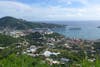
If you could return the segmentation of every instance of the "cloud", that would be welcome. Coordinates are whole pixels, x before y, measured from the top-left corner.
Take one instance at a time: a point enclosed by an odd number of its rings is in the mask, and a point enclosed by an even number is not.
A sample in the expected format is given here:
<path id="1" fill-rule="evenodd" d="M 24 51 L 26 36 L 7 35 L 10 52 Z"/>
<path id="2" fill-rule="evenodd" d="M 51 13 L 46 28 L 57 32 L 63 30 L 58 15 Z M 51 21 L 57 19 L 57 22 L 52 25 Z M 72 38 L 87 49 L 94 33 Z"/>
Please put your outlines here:
<path id="1" fill-rule="evenodd" d="M 29 15 L 31 14 L 27 12 L 30 12 L 34 10 L 30 7 L 30 6 L 16 2 L 6 1 L 0 1 L 0 10 L 1 8 L 0 12 L 2 16 L 4 16 L 9 15 L 18 17 L 23 16 L 21 17 L 26 16 L 29 14 Z M 25 13 L 26 11 L 27 13 Z"/>
<path id="2" fill-rule="evenodd" d="M 43 9 L 37 6 L 32 6 L 32 7 L 26 4 L 20 3 L 21 2 L 7 1 L 0 1 L 0 10 L 1 8 L 0 13 L 0 17 L 7 16 L 11 16 L 19 18 L 23 18 L 29 20 L 36 20 L 44 18 L 43 17 L 42 12 L 44 13 L 44 10 L 41 10 Z"/>
<path id="3" fill-rule="evenodd" d="M 77 2 L 80 3 L 84 5 L 88 4 L 88 0 L 55 0 L 59 2 L 59 3 L 72 4 L 73 2 Z"/>
<path id="4" fill-rule="evenodd" d="M 36 4 L 30 4 L 32 5 L 27 4 L 14 1 L 0 1 L 0 10 L 1 8 L 0 13 L 0 17 L 7 16 L 11 16 L 19 18 L 23 18 L 27 20 L 89 20 L 93 19 L 95 20 L 99 20 L 100 16 L 100 5 L 97 5 L 89 4 L 81 8 L 77 8 L 71 7 L 72 8 L 68 7 L 62 7 L 61 5 L 51 6 L 44 7 L 40 5 Z M 66 2 L 70 5 L 72 5 L 72 1 L 74 1 L 74 0 L 70 0 Z M 79 1 L 83 3 L 85 1 L 88 3 L 87 0 L 75 0 L 77 1 Z M 67 0 L 62 0 L 65 1 Z"/>

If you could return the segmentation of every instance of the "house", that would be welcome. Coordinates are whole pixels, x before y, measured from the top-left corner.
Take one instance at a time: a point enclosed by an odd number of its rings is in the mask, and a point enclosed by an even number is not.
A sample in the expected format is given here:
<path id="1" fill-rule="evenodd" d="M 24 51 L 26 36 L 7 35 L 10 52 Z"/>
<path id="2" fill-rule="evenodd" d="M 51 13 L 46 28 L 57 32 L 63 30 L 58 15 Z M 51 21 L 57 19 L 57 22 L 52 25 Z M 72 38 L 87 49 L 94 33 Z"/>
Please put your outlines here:
<path id="1" fill-rule="evenodd" d="M 47 51 L 46 51 L 42 54 L 46 57 L 48 57 L 52 55 L 58 56 L 56 55 L 60 54 L 58 51 L 58 53 Z"/>
<path id="2" fill-rule="evenodd" d="M 88 59 L 88 61 L 93 62 L 97 59 L 94 58 L 90 58 L 92 59 Z"/>
<path id="3" fill-rule="evenodd" d="M 0 50 L 5 49 L 5 47 L 0 47 Z"/>
<path id="4" fill-rule="evenodd" d="M 48 58 L 46 58 L 46 60 L 50 65 L 55 64 L 60 64 L 60 61 L 58 61 Z"/>
<path id="5" fill-rule="evenodd" d="M 61 58 L 60 60 L 63 62 L 69 62 L 70 60 L 66 58 Z"/>
<path id="6" fill-rule="evenodd" d="M 38 47 L 32 45 L 31 47 L 30 45 L 29 49 L 28 47 L 26 51 L 28 53 L 32 53 L 36 52 L 37 48 Z"/>

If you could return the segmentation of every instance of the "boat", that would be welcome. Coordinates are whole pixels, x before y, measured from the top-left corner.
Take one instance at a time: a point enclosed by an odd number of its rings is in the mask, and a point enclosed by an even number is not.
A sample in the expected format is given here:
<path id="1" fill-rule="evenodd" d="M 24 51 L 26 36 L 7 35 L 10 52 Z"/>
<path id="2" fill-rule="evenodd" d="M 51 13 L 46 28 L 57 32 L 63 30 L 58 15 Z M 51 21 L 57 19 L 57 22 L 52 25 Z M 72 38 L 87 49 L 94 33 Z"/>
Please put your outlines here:
<path id="1" fill-rule="evenodd" d="M 100 26 L 96 27 L 99 28 L 100 28 Z"/>
<path id="2" fill-rule="evenodd" d="M 69 30 L 81 30 L 81 28 L 79 27 L 73 27 L 69 28 Z"/>

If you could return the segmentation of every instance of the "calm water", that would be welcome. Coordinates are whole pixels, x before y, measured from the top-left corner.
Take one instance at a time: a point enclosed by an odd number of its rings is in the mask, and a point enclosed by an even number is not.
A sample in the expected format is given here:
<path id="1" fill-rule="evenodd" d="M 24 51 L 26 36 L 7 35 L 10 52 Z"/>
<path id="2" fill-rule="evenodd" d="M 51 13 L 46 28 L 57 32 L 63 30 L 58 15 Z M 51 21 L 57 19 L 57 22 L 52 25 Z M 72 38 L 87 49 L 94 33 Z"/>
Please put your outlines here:
<path id="1" fill-rule="evenodd" d="M 93 40 L 100 39 L 100 28 L 96 28 L 99 26 L 100 26 L 100 22 L 98 21 L 76 21 L 78 22 L 74 21 L 68 21 L 70 22 L 66 21 L 68 22 L 54 22 L 52 23 L 63 24 L 69 25 L 65 27 L 67 28 L 65 28 L 55 29 L 54 31 L 64 35 L 67 37 L 74 38 L 80 38 L 89 40 Z M 78 27 L 82 29 L 80 30 L 69 30 L 70 25 L 72 27 Z"/>

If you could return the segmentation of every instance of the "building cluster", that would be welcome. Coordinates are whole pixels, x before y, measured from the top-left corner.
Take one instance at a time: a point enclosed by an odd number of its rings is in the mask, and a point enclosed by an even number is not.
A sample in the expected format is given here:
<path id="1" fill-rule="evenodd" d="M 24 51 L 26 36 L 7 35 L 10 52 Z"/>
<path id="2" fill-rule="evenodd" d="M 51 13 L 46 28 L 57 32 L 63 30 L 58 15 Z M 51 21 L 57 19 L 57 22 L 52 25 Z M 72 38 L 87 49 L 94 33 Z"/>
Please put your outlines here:
<path id="1" fill-rule="evenodd" d="M 60 37 L 62 38 L 58 39 L 60 38 L 57 39 L 53 38 L 49 38 L 45 39 L 48 41 L 45 43 L 46 48 L 44 49 L 42 49 L 44 50 L 40 52 L 42 53 L 36 53 L 38 49 L 42 48 L 42 46 L 36 47 L 38 46 L 29 46 L 31 47 L 27 48 L 26 53 L 31 56 L 44 56 L 46 61 L 50 64 L 52 65 L 53 64 L 63 64 L 68 62 L 71 60 L 68 58 L 64 58 L 66 57 L 59 58 L 60 60 L 59 61 L 55 59 L 50 58 L 52 55 L 57 57 L 57 56 L 61 54 L 58 50 L 58 52 L 56 51 L 57 52 L 53 51 L 52 50 L 52 49 L 56 49 L 59 48 L 60 45 L 61 50 L 63 48 L 67 50 L 70 50 L 71 52 L 78 53 L 81 51 L 84 51 L 84 55 L 85 54 L 87 59 L 89 60 L 87 61 L 94 62 L 96 60 L 95 57 L 96 51 L 94 45 L 93 47 L 94 43 L 93 41 L 86 40 L 76 39 L 72 39 Z"/>
<path id="2" fill-rule="evenodd" d="M 36 28 L 34 29 L 22 30 L 15 30 L 5 29 L 0 31 L 0 33 L 4 33 L 3 34 L 12 36 L 16 38 L 21 36 L 25 36 L 31 33 L 40 32 L 38 33 L 45 34 L 52 34 L 54 32 L 47 28 Z"/>

